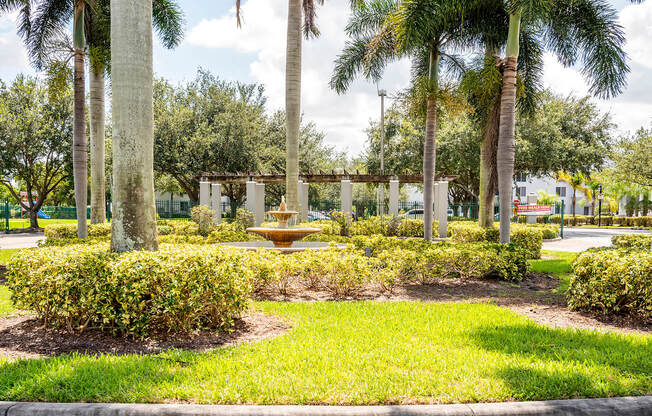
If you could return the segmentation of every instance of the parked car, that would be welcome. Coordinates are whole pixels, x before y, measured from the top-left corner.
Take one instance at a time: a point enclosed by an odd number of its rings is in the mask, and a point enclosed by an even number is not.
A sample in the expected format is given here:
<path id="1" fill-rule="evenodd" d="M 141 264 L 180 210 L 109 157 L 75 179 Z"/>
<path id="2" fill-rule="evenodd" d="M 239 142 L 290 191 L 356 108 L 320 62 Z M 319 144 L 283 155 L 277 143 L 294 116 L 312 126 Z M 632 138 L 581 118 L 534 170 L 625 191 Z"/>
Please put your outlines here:
<path id="1" fill-rule="evenodd" d="M 405 218 L 410 219 L 423 219 L 424 216 L 423 209 L 411 209 L 405 213 L 398 216 Z M 454 216 L 454 212 L 453 209 L 449 208 L 448 207 L 447 214 L 449 217 Z"/>
<path id="2" fill-rule="evenodd" d="M 308 214 L 308 221 L 325 220 L 331 219 L 326 215 L 325 214 L 318 211 L 309 211 Z"/>

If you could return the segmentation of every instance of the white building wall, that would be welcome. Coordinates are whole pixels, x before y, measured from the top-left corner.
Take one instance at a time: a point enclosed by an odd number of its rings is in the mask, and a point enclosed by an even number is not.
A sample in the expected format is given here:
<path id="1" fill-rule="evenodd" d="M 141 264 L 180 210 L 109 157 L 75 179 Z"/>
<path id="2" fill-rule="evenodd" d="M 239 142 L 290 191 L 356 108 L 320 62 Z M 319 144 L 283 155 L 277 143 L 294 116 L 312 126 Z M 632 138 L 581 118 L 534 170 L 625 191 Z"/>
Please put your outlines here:
<path id="1" fill-rule="evenodd" d="M 564 211 L 565 214 L 572 214 L 572 201 L 573 191 L 571 187 L 564 182 L 558 181 L 551 177 L 531 177 L 527 176 L 525 181 L 516 180 L 516 186 L 513 191 L 513 199 L 516 199 L 517 192 L 516 188 L 525 188 L 525 193 L 520 195 L 520 200 L 524 205 L 527 201 L 527 194 L 532 193 L 536 193 L 541 190 L 551 194 L 557 194 L 556 192 L 558 187 L 565 188 L 566 192 L 565 197 L 559 197 L 559 201 L 563 200 L 565 208 Z M 585 197 L 584 193 L 578 190 L 576 196 L 576 215 L 593 215 L 592 203 L 587 201 L 583 207 L 580 203 Z"/>

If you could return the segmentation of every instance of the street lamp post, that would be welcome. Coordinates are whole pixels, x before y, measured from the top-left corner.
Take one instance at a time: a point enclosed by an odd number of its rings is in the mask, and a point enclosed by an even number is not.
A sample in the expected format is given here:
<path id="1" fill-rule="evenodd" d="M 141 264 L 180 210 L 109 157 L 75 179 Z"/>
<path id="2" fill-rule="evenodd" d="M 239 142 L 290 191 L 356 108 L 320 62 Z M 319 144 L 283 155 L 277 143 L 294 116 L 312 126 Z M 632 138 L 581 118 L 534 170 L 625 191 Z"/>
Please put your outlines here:
<path id="1" fill-rule="evenodd" d="M 377 92 L 381 99 L 381 111 L 380 128 L 381 132 L 380 136 L 381 140 L 380 149 L 380 174 L 384 176 L 384 140 L 385 136 L 384 121 L 384 99 L 386 95 L 386 90 L 382 89 Z M 384 212 L 384 188 L 385 184 L 381 182 L 380 187 L 380 194 L 379 215 L 383 216 Z"/>
<path id="2" fill-rule="evenodd" d="M 598 227 L 601 227 L 601 218 L 602 206 L 602 202 L 604 198 L 604 196 L 602 192 L 602 185 L 600 185 L 599 190 L 599 196 L 598 194 L 599 204 L 598 225 Z"/>

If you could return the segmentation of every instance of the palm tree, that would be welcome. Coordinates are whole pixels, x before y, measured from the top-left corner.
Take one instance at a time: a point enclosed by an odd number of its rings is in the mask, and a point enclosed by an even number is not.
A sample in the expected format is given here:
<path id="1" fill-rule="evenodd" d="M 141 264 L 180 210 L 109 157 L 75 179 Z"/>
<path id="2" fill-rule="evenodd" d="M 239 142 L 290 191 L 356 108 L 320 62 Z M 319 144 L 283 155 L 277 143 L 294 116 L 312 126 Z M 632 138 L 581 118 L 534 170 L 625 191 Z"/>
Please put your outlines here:
<path id="1" fill-rule="evenodd" d="M 111 0 L 111 58 L 113 134 L 114 215 L 112 221 L 111 250 L 119 252 L 138 250 L 158 250 L 153 167 L 153 71 L 152 28 L 152 3 L 148 1 L 135 2 L 130 0 Z"/>
<path id="2" fill-rule="evenodd" d="M 424 178 L 424 240 L 432 240 L 433 204 L 433 193 L 436 159 L 436 144 L 437 112 L 441 67 L 457 76 L 465 69 L 462 61 L 451 52 L 464 43 L 464 33 L 473 33 L 467 30 L 473 23 L 473 19 L 464 20 L 464 14 L 457 3 L 443 0 L 430 0 L 419 2 L 377 0 L 355 10 L 346 30 L 351 40 L 337 59 L 334 72 L 330 82 L 331 87 L 339 93 L 345 92 L 354 78 L 360 72 L 366 79 L 380 80 L 384 68 L 389 62 L 405 57 L 412 58 L 413 93 L 420 98 L 418 102 L 425 102 L 425 131 L 423 170 Z"/>
<path id="3" fill-rule="evenodd" d="M 585 185 L 586 180 L 586 176 L 580 172 L 577 172 L 573 174 L 570 174 L 566 172 L 559 172 L 557 175 L 557 180 L 563 182 L 564 182 L 570 186 L 573 192 L 571 201 L 572 205 L 572 213 L 574 218 L 576 215 L 576 197 L 577 191 L 581 191 L 584 194 L 587 201 L 592 201 L 591 189 Z"/>
<path id="4" fill-rule="evenodd" d="M 288 209 L 297 211 L 299 207 L 298 199 L 299 153 L 299 145 L 301 104 L 302 33 L 307 38 L 319 36 L 320 33 L 316 25 L 316 3 L 323 4 L 323 0 L 288 0 L 288 15 L 286 61 L 286 81 L 285 85 L 286 99 L 285 111 L 286 115 L 286 200 Z M 236 13 L 239 26 L 241 21 L 240 0 L 236 0 Z M 352 5 L 362 0 L 351 0 Z"/>
<path id="5" fill-rule="evenodd" d="M 500 243 L 510 243 L 510 219 L 514 162 L 514 140 L 517 82 L 517 67 L 519 56 L 520 37 L 525 27 L 530 29 L 534 39 L 557 55 L 563 65 L 570 66 L 581 60 L 583 73 L 591 83 L 590 92 L 605 99 L 621 92 L 626 83 L 626 75 L 629 69 L 626 63 L 626 56 L 622 48 L 625 40 L 621 26 L 617 22 L 617 16 L 614 10 L 604 2 L 593 0 L 575 0 L 571 2 L 564 0 L 512 0 L 508 2 L 509 22 L 506 46 L 506 58 L 502 60 L 503 79 L 500 106 L 500 122 L 497 155 L 497 165 L 500 207 Z M 503 7 L 501 0 L 496 7 Z"/>

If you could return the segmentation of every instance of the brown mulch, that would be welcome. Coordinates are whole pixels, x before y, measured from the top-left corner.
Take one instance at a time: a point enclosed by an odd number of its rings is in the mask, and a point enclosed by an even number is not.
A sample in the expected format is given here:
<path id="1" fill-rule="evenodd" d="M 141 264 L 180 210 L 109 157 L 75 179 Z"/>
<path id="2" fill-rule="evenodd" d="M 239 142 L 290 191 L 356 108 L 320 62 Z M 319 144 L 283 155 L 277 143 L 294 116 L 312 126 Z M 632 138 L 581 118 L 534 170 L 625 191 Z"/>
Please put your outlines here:
<path id="1" fill-rule="evenodd" d="M 72 333 L 62 330 L 45 329 L 40 321 L 29 315 L 0 319 L 0 355 L 11 359 L 26 358 L 36 358 L 46 356 L 56 356 L 72 352 L 95 354 L 107 353 L 115 355 L 134 354 L 155 354 L 165 350 L 176 349 L 206 351 L 221 347 L 257 341 L 281 335 L 289 331 L 290 325 L 277 317 L 259 312 L 255 312 L 236 321 L 235 326 L 231 332 L 199 332 L 188 336 L 170 335 L 157 336 L 143 340 L 110 336 L 98 330 L 87 330 L 81 333 Z"/>

